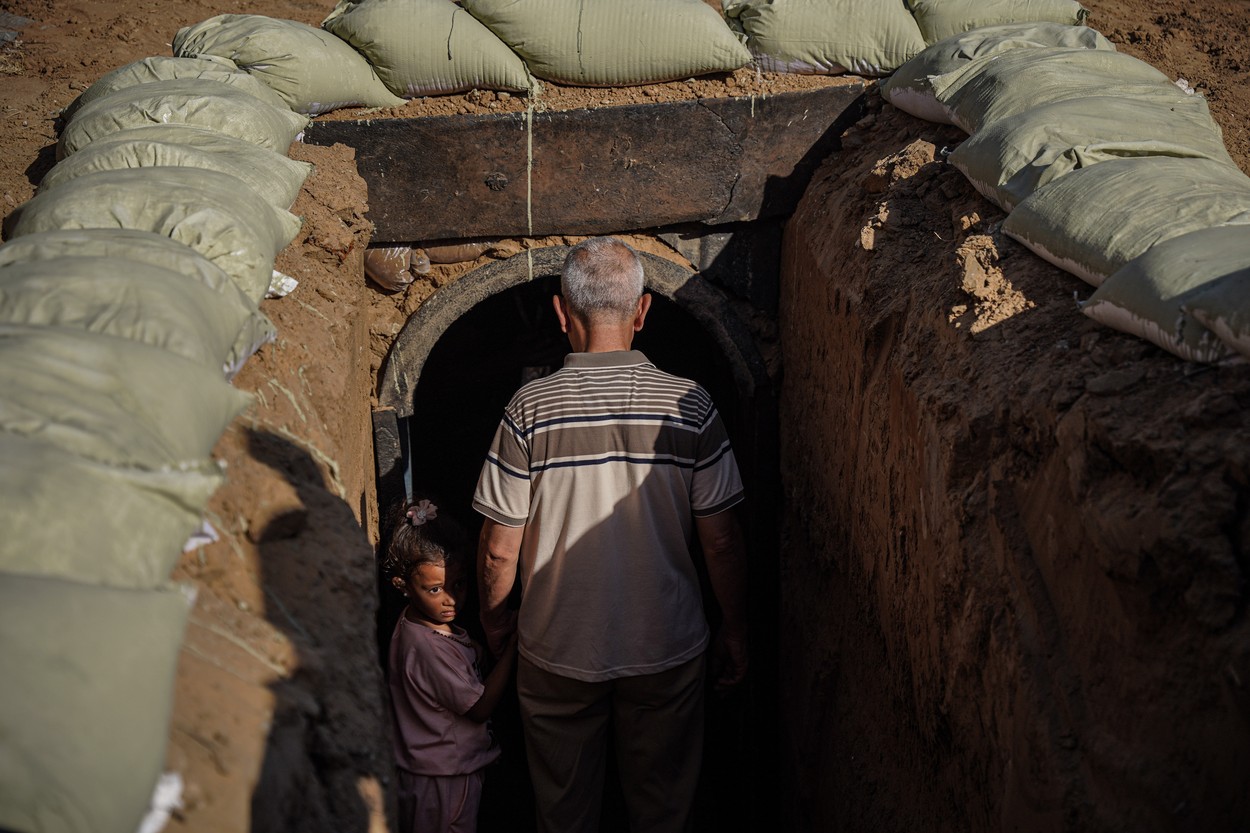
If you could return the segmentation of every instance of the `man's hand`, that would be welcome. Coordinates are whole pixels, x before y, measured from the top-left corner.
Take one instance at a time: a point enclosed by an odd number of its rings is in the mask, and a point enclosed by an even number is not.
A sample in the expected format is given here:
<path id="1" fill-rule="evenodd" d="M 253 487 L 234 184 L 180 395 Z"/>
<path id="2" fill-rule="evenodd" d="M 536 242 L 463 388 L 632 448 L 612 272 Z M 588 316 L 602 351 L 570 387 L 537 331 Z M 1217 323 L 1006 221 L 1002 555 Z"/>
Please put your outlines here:
<path id="1" fill-rule="evenodd" d="M 723 628 L 718 633 L 713 645 L 712 660 L 713 690 L 719 693 L 725 693 L 741 684 L 745 680 L 748 664 L 748 651 L 747 640 L 743 637 L 728 635 Z"/>
<path id="2" fill-rule="evenodd" d="M 745 678 L 748 661 L 746 614 L 746 549 L 744 537 L 731 509 L 714 515 L 696 518 L 696 529 L 703 552 L 713 592 L 722 612 L 722 625 L 714 641 L 711 660 L 715 691 L 725 691 L 741 683 Z"/>

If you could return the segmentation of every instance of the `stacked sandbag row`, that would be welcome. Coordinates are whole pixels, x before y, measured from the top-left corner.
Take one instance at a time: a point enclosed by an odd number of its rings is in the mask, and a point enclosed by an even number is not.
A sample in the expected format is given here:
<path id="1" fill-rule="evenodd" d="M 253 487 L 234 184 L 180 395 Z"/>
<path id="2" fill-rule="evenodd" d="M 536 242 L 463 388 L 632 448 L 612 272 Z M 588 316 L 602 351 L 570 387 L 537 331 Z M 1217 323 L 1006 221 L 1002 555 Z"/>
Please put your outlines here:
<path id="1" fill-rule="evenodd" d="M 1005 23 L 1046 22 L 1076 25 L 1084 21 L 1089 12 L 1074 0 L 721 0 L 730 25 L 742 35 L 758 66 L 765 71 L 829 74 L 849 73 L 868 76 L 887 75 L 935 42 L 975 28 Z"/>
<path id="2" fill-rule="evenodd" d="M 465 0 L 461 5 L 450 0 L 342 0 L 318 28 L 297 22 L 243 14 L 219 15 L 179 31 L 173 42 L 174 55 L 223 58 L 263 81 L 295 112 L 315 115 L 346 106 L 391 107 L 413 97 L 456 93 L 474 89 L 526 92 L 533 86 L 532 77 L 573 85 L 606 86 L 652 83 L 735 69 L 749 62 L 751 56 L 714 10 L 701 0 L 636 0 L 630 3 L 581 3 L 568 0 Z"/>
<path id="3" fill-rule="evenodd" d="M 575 86 L 622 86 L 661 82 L 735 70 L 751 62 L 768 71 L 880 75 L 890 72 L 934 41 L 979 26 L 1008 21 L 1045 21 L 1076 24 L 1088 14 L 1075 0 L 725 0 L 723 19 L 703 0 L 632 0 L 628 3 L 590 3 L 574 0 L 341 0 L 319 28 L 297 22 L 243 14 L 222 14 L 180 31 L 173 42 L 175 56 L 220 58 L 264 80 L 296 112 L 315 115 L 345 106 L 390 107 L 410 98 L 480 89 L 528 93 L 535 78 Z"/>
<path id="4" fill-rule="evenodd" d="M 1009 213 L 1002 231 L 1044 258 L 1098 288 L 1080 308 L 1088 317 L 1148 340 L 1187 360 L 1213 362 L 1250 351 L 1250 180 L 1231 160 L 1205 100 L 1142 61 L 1118 52 L 1098 32 L 1082 27 L 1039 24 L 984 27 L 939 41 L 905 64 L 880 87 L 886 100 L 917 116 L 958 126 L 970 135 L 948 158 L 980 193 Z"/>
<path id="5" fill-rule="evenodd" d="M 305 122 L 268 85 L 219 58 L 149 58 L 111 72 L 86 91 L 68 112 L 54 165 L 33 198 L 10 215 L 0 253 L 0 529 L 0 664 L 5 676 L 0 700 L 0 829 L 134 833 L 146 813 L 163 764 L 177 658 L 193 594 L 169 581 L 183 547 L 212 534 L 203 521 L 204 508 L 223 477 L 210 452 L 224 429 L 251 401 L 227 380 L 275 331 L 257 306 L 270 287 L 276 253 L 294 238 L 301 221 L 288 211 L 311 168 L 284 155 Z"/>

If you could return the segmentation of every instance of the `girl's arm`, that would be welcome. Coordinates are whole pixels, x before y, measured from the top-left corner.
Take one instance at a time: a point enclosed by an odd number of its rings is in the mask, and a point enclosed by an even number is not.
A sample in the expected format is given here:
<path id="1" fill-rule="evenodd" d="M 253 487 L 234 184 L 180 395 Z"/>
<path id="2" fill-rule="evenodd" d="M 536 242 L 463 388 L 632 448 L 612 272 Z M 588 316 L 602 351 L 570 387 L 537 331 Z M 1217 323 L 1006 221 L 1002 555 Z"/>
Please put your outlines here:
<path id="1" fill-rule="evenodd" d="M 479 723 L 485 722 L 494 711 L 509 681 L 517 653 L 517 635 L 513 634 L 508 640 L 498 661 L 485 680 L 483 693 L 476 703 L 463 716 Z"/>

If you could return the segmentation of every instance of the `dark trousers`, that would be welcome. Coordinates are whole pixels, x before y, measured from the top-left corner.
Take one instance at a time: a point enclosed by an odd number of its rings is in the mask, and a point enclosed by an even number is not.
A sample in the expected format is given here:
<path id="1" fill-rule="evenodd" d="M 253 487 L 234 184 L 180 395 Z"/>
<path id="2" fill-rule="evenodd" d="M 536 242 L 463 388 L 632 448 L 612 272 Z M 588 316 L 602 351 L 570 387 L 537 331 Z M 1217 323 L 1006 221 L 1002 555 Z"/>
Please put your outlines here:
<path id="1" fill-rule="evenodd" d="M 594 833 L 598 830 L 603 793 L 609 725 L 613 728 L 623 792 L 632 833 L 684 833 L 689 829 L 692 806 L 701 766 L 704 724 L 703 704 L 705 659 L 703 655 L 669 671 L 598 682 L 587 682 L 551 674 L 520 658 L 518 666 L 518 692 L 540 833 Z"/>

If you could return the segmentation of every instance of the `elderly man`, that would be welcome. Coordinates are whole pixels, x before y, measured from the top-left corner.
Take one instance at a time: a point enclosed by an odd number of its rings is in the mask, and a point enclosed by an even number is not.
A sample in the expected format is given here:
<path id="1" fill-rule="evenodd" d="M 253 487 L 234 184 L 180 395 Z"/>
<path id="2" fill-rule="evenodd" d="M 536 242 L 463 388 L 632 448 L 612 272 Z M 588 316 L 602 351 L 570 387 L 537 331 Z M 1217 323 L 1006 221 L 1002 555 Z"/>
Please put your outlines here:
<path id="1" fill-rule="evenodd" d="M 634 831 L 687 831 L 701 762 L 704 684 L 710 636 L 689 544 L 697 533 L 723 620 L 712 648 L 714 684 L 722 690 L 739 684 L 746 674 L 745 546 L 731 507 L 742 501 L 742 486 L 726 431 L 707 393 L 693 381 L 663 373 L 631 346 L 650 309 L 640 257 L 630 246 L 611 238 L 592 238 L 570 250 L 554 309 L 573 350 L 560 371 L 522 386 L 507 406 L 479 480 L 472 505 L 486 517 L 478 546 L 482 621 L 492 650 L 498 652 L 514 628 L 519 636 L 518 693 L 541 832 L 597 831 L 602 799 L 609 726 L 613 729 L 626 808 Z M 519 612 L 511 613 L 506 603 L 519 569 L 523 588 Z"/>

